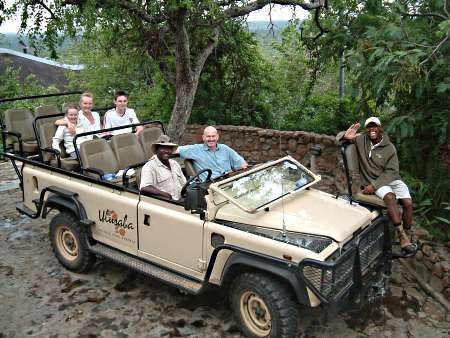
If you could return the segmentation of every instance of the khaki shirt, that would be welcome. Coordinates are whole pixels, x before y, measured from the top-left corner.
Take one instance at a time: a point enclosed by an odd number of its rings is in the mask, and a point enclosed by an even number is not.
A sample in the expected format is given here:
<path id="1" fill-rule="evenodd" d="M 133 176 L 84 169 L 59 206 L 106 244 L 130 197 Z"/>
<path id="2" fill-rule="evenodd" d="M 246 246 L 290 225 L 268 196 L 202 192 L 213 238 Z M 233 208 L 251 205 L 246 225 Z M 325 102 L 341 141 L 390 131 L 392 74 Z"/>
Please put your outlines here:
<path id="1" fill-rule="evenodd" d="M 183 174 L 180 165 L 176 161 L 169 159 L 170 169 L 166 166 L 154 155 L 143 167 L 141 173 L 140 189 L 141 189 L 150 185 L 164 192 L 169 193 L 174 200 L 180 199 L 180 193 L 183 186 L 186 182 L 186 179 Z"/>

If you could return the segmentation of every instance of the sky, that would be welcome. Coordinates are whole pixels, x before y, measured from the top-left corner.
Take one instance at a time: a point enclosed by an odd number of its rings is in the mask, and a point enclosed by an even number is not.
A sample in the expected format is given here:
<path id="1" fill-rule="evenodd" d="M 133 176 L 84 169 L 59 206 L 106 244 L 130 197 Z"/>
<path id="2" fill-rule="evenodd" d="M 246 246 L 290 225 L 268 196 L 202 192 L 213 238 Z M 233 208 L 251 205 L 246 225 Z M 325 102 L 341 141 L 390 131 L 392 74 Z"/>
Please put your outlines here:
<path id="1" fill-rule="evenodd" d="M 285 6 L 275 5 L 272 11 L 272 20 L 288 20 L 292 19 L 293 15 L 293 11 L 291 7 Z M 269 6 L 267 6 L 262 9 L 251 13 L 246 21 L 269 21 Z M 19 28 L 20 24 L 19 17 L 14 20 L 10 20 L 3 23 L 0 27 L 0 33 L 13 32 L 17 32 Z M 295 18 L 306 18 L 308 12 L 298 7 L 295 14 Z M 7 0 L 6 3 L 12 2 Z"/>

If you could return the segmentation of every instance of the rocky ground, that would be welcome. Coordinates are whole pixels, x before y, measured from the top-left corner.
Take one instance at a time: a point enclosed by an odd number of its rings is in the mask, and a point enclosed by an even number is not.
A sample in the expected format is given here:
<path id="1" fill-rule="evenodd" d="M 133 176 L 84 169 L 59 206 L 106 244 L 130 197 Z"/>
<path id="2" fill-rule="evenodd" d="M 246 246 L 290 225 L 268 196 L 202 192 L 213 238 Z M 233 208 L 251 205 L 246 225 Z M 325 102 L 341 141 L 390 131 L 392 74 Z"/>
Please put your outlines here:
<path id="1" fill-rule="evenodd" d="M 242 337 L 231 315 L 227 300 L 216 292 L 196 297 L 182 294 L 175 289 L 141 275 L 131 274 L 129 270 L 100 259 L 91 274 L 81 275 L 66 271 L 57 261 L 52 252 L 48 239 L 47 220 L 33 220 L 19 215 L 15 209 L 15 203 L 21 200 L 21 192 L 10 165 L 6 162 L 0 164 L 0 337 L 150 337 Z M 388 296 L 376 303 L 351 313 L 338 313 L 323 308 L 311 309 L 301 309 L 298 337 L 431 337 L 435 338 L 450 337 L 450 315 L 422 291 L 411 276 L 403 269 L 401 264 L 395 263 Z"/>

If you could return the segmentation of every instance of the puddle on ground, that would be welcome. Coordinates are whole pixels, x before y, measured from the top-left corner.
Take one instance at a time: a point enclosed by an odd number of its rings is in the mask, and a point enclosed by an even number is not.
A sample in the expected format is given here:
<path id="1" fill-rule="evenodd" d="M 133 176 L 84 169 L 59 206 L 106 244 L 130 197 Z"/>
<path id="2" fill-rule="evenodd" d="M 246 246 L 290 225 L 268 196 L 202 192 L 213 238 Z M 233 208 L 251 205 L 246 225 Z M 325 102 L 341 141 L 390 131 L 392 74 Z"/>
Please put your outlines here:
<path id="1" fill-rule="evenodd" d="M 345 321 L 350 328 L 360 330 L 364 330 L 371 322 L 379 326 L 385 325 L 387 317 L 385 311 L 389 312 L 393 317 L 400 318 L 405 321 L 409 321 L 412 317 L 410 313 L 408 313 L 408 309 L 412 309 L 416 314 L 420 309 L 420 304 L 414 297 L 408 297 L 404 290 L 402 297 L 394 297 L 389 290 L 384 298 L 377 299 L 374 303 L 366 304 L 360 309 L 347 312 Z"/>
<path id="2" fill-rule="evenodd" d="M 35 232 L 28 230 L 24 230 L 20 229 L 12 233 L 7 237 L 7 241 L 12 241 L 26 239 L 32 237 L 36 234 Z"/>
<path id="3" fill-rule="evenodd" d="M 16 226 L 16 224 L 14 224 L 12 220 L 8 219 L 4 220 L 0 220 L 0 229 L 8 229 Z"/>
<path id="4" fill-rule="evenodd" d="M 0 191 L 1 192 L 10 190 L 17 189 L 20 187 L 19 182 L 19 180 L 15 180 L 17 181 L 7 182 L 1 182 Z"/>
<path id="5" fill-rule="evenodd" d="M 30 218 L 28 216 L 22 215 L 18 215 L 18 217 L 12 216 L 12 218 L 5 218 L 0 220 L 0 230 L 7 229 L 11 229 L 13 228 L 21 225 L 30 222 Z M 11 217 L 10 214 L 9 217 Z"/>

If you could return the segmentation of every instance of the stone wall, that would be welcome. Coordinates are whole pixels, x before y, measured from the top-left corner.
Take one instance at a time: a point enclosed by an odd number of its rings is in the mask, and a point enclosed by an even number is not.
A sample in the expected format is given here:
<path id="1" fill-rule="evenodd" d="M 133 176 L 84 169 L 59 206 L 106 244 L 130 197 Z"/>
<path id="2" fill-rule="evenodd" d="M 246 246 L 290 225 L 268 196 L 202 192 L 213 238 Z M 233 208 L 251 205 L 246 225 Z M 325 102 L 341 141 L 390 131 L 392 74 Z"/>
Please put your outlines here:
<path id="1" fill-rule="evenodd" d="M 252 127 L 242 126 L 219 125 L 215 126 L 219 132 L 220 138 L 219 142 L 227 144 L 241 154 L 249 164 L 254 164 L 277 159 L 286 155 L 290 155 L 309 168 L 311 159 L 311 146 L 318 145 L 322 148 L 322 154 L 317 157 L 315 173 L 322 175 L 322 181 L 319 187 L 331 192 L 335 191 L 334 177 L 336 176 L 338 164 L 338 148 L 335 143 L 335 137 L 333 136 L 319 134 L 300 131 L 282 131 Z M 202 138 L 203 129 L 207 126 L 201 125 L 189 125 L 185 131 L 182 144 L 202 143 Z"/>

